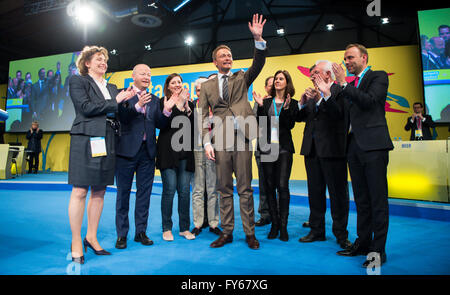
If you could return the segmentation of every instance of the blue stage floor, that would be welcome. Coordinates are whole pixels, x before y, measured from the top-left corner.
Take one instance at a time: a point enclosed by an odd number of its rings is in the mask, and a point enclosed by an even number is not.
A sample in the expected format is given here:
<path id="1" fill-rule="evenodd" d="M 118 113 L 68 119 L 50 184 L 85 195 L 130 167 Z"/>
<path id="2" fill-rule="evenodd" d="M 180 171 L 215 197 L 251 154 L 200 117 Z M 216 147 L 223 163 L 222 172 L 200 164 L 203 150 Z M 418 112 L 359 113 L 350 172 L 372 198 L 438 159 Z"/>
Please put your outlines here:
<path id="1" fill-rule="evenodd" d="M 365 258 L 361 256 L 350 258 L 335 255 L 340 249 L 331 231 L 331 217 L 328 209 L 326 219 L 327 241 L 307 244 L 299 243 L 298 239 L 309 231 L 300 225 L 309 218 L 306 185 L 305 181 L 291 181 L 291 203 L 288 229 L 290 236 L 289 242 L 266 239 L 270 226 L 256 227 L 256 235 L 262 245 L 258 251 L 250 250 L 246 244 L 239 213 L 238 196 L 235 194 L 235 222 L 234 241 L 222 248 L 213 249 L 208 246 L 217 236 L 204 230 L 193 242 L 178 236 L 177 198 L 174 202 L 173 227 L 175 241 L 167 242 L 162 239 L 160 204 L 161 183 L 157 177 L 151 199 L 149 224 L 147 234 L 156 244 L 147 247 L 133 241 L 134 233 L 134 197 L 130 203 L 130 231 L 128 237 L 128 248 L 124 250 L 115 250 L 115 188 L 108 188 L 98 235 L 101 245 L 113 254 L 108 257 L 95 256 L 89 249 L 86 255 L 86 263 L 76 270 L 71 263 L 69 247 L 71 236 L 67 212 L 71 186 L 66 185 L 67 173 L 52 173 L 48 174 L 24 175 L 16 179 L 0 182 L 0 275 L 27 275 L 31 274 L 48 275 L 62 275 L 76 273 L 87 275 L 125 274 L 152 275 L 270 275 L 307 274 L 366 275 L 366 269 L 360 267 Z M 386 250 L 388 262 L 381 267 L 381 275 L 450 275 L 450 221 L 448 204 L 397 200 L 390 200 L 390 225 Z M 351 242 L 356 238 L 356 213 L 352 201 L 348 228 Z M 258 208 L 258 193 L 255 187 L 255 208 Z M 86 232 L 86 213 L 82 233 Z"/>

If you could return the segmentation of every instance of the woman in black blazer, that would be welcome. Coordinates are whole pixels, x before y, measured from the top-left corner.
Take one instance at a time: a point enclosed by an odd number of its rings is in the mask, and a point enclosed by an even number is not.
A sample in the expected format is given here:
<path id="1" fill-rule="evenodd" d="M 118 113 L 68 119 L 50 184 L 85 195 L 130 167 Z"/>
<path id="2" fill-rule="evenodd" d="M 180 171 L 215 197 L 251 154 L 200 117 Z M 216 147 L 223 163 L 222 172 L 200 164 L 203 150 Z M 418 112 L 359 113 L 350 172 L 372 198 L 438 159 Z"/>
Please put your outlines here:
<path id="1" fill-rule="evenodd" d="M 292 139 L 291 130 L 295 125 L 295 117 L 298 110 L 297 101 L 291 98 L 295 93 L 295 89 L 289 72 L 284 70 L 280 70 L 275 73 L 273 85 L 270 92 L 271 97 L 263 99 L 254 92 L 253 95 L 255 102 L 259 104 L 257 113 L 259 124 L 262 129 L 262 135 L 258 142 L 261 153 L 261 162 L 265 180 L 264 184 L 269 205 L 269 211 L 272 221 L 272 225 L 268 237 L 270 239 L 275 239 L 280 232 L 280 240 L 284 241 L 288 241 L 287 222 L 288 221 L 290 197 L 289 186 L 289 180 L 293 161 L 294 145 Z M 276 199 L 277 191 L 279 200 Z"/>
<path id="2" fill-rule="evenodd" d="M 164 94 L 168 99 L 173 98 L 176 102 L 176 107 L 172 108 L 172 113 L 165 128 L 161 129 L 158 138 L 157 144 L 156 167 L 160 170 L 163 187 L 161 202 L 161 206 L 163 237 L 164 241 L 173 241 L 172 226 L 172 218 L 173 199 L 176 191 L 178 196 L 179 234 L 189 240 L 195 239 L 195 236 L 189 231 L 190 225 L 190 182 L 194 169 L 193 139 L 194 115 L 193 116 L 194 105 L 189 99 L 189 94 L 187 89 L 183 89 L 182 79 L 179 74 L 173 73 L 167 77 L 164 86 Z M 172 146 L 172 138 L 175 136 L 181 136 L 173 141 L 181 146 Z M 172 127 L 172 122 L 178 122 L 183 122 L 177 127 Z M 161 110 L 164 106 L 164 99 L 161 99 Z"/>
<path id="3" fill-rule="evenodd" d="M 98 255 L 110 255 L 110 253 L 102 249 L 97 240 L 97 231 L 103 207 L 103 203 L 106 186 L 114 184 L 115 156 L 114 140 L 118 127 L 115 115 L 118 109 L 117 104 L 136 95 L 130 88 L 119 93 L 116 86 L 108 83 L 103 77 L 107 69 L 108 52 L 104 47 L 86 46 L 80 54 L 77 60 L 77 64 L 80 74 L 72 76 L 69 82 L 70 86 L 70 96 L 74 105 L 76 116 L 70 132 L 71 137 L 70 150 L 68 183 L 73 185 L 68 211 L 72 235 L 71 251 L 73 261 L 84 264 L 83 244 L 86 252 L 88 246 Z M 87 205 L 88 223 L 86 238 L 82 241 L 81 236 L 81 228 L 83 219 L 86 197 L 90 186 L 91 196 Z M 102 147 L 99 150 L 91 147 L 96 144 Z"/>

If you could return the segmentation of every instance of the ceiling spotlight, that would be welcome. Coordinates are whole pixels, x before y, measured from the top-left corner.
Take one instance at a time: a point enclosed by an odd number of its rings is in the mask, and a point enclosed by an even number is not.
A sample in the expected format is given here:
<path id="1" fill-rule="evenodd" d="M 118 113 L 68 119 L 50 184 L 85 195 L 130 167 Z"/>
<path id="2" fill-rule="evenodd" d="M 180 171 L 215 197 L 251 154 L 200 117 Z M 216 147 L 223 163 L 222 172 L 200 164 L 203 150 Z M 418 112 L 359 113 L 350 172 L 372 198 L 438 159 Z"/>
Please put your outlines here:
<path id="1" fill-rule="evenodd" d="M 385 17 L 383 18 L 381 18 L 381 23 L 384 24 L 388 24 L 389 22 L 389 18 Z"/>
<path id="2" fill-rule="evenodd" d="M 333 30 L 335 25 L 334 24 L 330 22 L 330 23 L 327 24 L 326 27 L 328 31 L 332 31 Z"/>
<path id="3" fill-rule="evenodd" d="M 193 44 L 194 40 L 192 36 L 188 36 L 185 40 L 186 41 L 184 41 L 186 45 L 191 46 Z"/>
<path id="4" fill-rule="evenodd" d="M 282 28 L 277 29 L 277 31 L 276 31 L 279 36 L 281 36 L 285 35 L 285 31 L 284 28 L 280 27 Z"/>
<path id="5" fill-rule="evenodd" d="M 116 49 L 112 49 L 110 52 L 111 55 L 118 55 L 118 51 Z"/>
<path id="6" fill-rule="evenodd" d="M 150 51 L 151 49 L 151 45 L 149 44 L 144 46 L 145 50 Z"/>
<path id="7" fill-rule="evenodd" d="M 75 13 L 75 18 L 80 22 L 87 25 L 93 23 L 95 19 L 95 15 L 94 11 L 92 7 L 88 5 L 84 5 L 77 7 Z"/>

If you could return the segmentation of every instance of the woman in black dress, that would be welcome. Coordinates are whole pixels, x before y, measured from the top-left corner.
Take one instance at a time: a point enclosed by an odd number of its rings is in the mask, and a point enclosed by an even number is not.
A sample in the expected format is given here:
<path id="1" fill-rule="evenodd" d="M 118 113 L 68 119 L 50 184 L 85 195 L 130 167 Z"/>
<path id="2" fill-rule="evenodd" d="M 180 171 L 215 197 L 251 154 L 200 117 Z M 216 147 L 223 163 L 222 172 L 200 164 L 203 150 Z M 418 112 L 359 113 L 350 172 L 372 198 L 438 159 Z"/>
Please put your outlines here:
<path id="1" fill-rule="evenodd" d="M 69 164 L 69 179 L 68 183 L 73 185 L 68 211 L 72 235 L 71 249 L 73 262 L 84 263 L 83 244 L 86 252 L 87 247 L 91 247 L 96 255 L 109 255 L 110 253 L 102 249 L 97 239 L 97 231 L 103 207 L 104 195 L 106 190 L 106 186 L 114 184 L 115 156 L 114 140 L 115 134 L 119 129 L 115 117 L 117 110 L 117 104 L 136 95 L 130 88 L 119 93 L 116 86 L 108 83 L 103 77 L 107 69 L 108 52 L 104 47 L 86 46 L 80 54 L 77 61 L 77 66 L 81 75 L 72 76 L 69 82 L 70 86 L 70 96 L 74 105 L 76 116 L 70 132 L 71 138 Z M 87 205 L 88 225 L 86 237 L 82 242 L 81 231 L 86 198 L 90 186 L 91 196 Z"/>

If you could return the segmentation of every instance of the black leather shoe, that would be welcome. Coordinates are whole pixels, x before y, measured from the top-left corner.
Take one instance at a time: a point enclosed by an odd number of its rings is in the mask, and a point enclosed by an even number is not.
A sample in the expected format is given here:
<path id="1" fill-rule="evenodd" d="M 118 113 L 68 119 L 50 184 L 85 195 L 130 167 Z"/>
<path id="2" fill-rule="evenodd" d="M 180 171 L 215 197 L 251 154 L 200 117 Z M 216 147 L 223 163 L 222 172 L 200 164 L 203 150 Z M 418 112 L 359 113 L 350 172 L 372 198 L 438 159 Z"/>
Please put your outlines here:
<path id="1" fill-rule="evenodd" d="M 345 249 L 350 249 L 352 245 L 352 243 L 347 239 L 341 239 L 343 240 L 338 240 L 337 242 L 340 246 L 342 249 L 347 250 Z"/>
<path id="2" fill-rule="evenodd" d="M 369 256 L 363 264 L 362 267 L 366 268 L 369 267 L 379 267 L 386 262 L 387 258 L 386 257 L 386 253 L 384 252 L 381 253 L 377 252 L 372 252 L 368 253 L 368 257 Z"/>
<path id="3" fill-rule="evenodd" d="M 269 220 L 260 218 L 255 224 L 255 226 L 262 226 L 266 225 L 271 224 L 271 221 Z"/>
<path id="4" fill-rule="evenodd" d="M 307 243 L 310 242 L 320 241 L 324 241 L 326 240 L 325 235 L 314 235 L 314 234 L 310 232 L 309 234 L 299 239 L 299 242 Z"/>
<path id="5" fill-rule="evenodd" d="M 310 226 L 309 222 L 304 222 L 302 226 L 305 228 L 309 228 Z"/>
<path id="6" fill-rule="evenodd" d="M 83 256 L 79 257 L 73 257 L 72 255 L 72 261 L 79 264 L 84 264 L 85 260 L 84 254 Z M 72 250 L 72 246 L 71 244 L 70 250 L 73 256 Z"/>
<path id="7" fill-rule="evenodd" d="M 194 229 L 190 232 L 196 236 L 198 236 L 202 231 L 202 229 L 200 228 L 194 227 Z"/>
<path id="8" fill-rule="evenodd" d="M 94 249 L 94 247 L 88 242 L 86 238 L 85 238 L 83 242 L 84 246 L 84 249 L 86 253 L 88 247 L 92 249 L 96 255 L 111 255 L 111 253 L 103 249 L 99 250 Z"/>
<path id="9" fill-rule="evenodd" d="M 115 248 L 120 249 L 125 249 L 127 246 L 127 238 L 125 237 L 119 237 L 116 242 Z"/>
<path id="10" fill-rule="evenodd" d="M 222 234 L 222 231 L 217 227 L 214 228 L 210 227 L 209 226 L 209 231 L 219 236 Z"/>
<path id="11" fill-rule="evenodd" d="M 210 244 L 210 247 L 215 248 L 223 247 L 225 244 L 230 243 L 233 241 L 233 237 L 230 233 L 230 235 L 222 234 L 219 238 Z"/>
<path id="12" fill-rule="evenodd" d="M 348 256 L 350 257 L 362 255 L 367 255 L 369 252 L 368 248 L 365 248 L 361 246 L 358 242 L 356 242 L 348 249 L 342 250 L 337 252 L 338 255 L 343 256 Z"/>
<path id="13" fill-rule="evenodd" d="M 146 236 L 145 232 L 141 232 L 136 235 L 135 236 L 134 241 L 139 242 L 143 245 L 147 246 L 152 245 L 153 245 L 153 241 Z"/>

